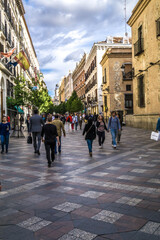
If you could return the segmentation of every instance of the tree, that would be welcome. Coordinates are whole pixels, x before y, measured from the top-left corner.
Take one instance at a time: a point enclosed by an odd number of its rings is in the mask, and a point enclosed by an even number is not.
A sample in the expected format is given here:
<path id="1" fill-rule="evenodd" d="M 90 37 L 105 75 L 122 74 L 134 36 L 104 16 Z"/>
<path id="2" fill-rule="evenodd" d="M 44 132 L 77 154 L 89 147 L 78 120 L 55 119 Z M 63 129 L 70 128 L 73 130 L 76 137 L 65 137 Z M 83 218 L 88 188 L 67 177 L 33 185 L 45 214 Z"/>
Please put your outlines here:
<path id="1" fill-rule="evenodd" d="M 27 104 L 28 100 L 28 92 L 26 86 L 26 81 L 24 77 L 22 76 L 20 76 L 15 79 L 14 93 L 14 97 L 7 98 L 7 103 L 8 107 L 12 108 L 16 107 L 18 108 L 20 106 L 25 106 Z"/>
<path id="2" fill-rule="evenodd" d="M 67 104 L 67 111 L 72 113 L 82 111 L 83 109 L 83 104 L 80 99 L 79 99 L 77 94 L 76 91 L 73 91 L 72 95 L 68 101 Z"/>

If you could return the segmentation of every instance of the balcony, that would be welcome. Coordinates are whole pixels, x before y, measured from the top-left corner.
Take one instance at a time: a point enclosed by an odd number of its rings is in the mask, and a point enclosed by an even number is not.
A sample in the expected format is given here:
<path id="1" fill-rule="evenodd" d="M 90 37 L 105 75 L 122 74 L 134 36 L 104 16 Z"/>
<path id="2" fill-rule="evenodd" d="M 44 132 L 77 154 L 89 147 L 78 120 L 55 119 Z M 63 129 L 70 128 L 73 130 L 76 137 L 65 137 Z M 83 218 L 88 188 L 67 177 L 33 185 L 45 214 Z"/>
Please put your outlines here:
<path id="1" fill-rule="evenodd" d="M 145 39 L 141 38 L 134 44 L 134 56 L 137 56 L 141 54 L 144 50 L 144 40 Z"/>
<path id="2" fill-rule="evenodd" d="M 1 30 L 4 35 L 5 35 L 5 27 L 3 23 L 0 23 L 0 32 Z"/>
<path id="3" fill-rule="evenodd" d="M 4 6 L 4 0 L 0 0 L 0 2 L 2 6 L 3 8 Z"/>
<path id="4" fill-rule="evenodd" d="M 133 75 L 132 71 L 127 72 L 129 73 L 123 72 L 123 81 L 131 81 L 133 79 Z"/>

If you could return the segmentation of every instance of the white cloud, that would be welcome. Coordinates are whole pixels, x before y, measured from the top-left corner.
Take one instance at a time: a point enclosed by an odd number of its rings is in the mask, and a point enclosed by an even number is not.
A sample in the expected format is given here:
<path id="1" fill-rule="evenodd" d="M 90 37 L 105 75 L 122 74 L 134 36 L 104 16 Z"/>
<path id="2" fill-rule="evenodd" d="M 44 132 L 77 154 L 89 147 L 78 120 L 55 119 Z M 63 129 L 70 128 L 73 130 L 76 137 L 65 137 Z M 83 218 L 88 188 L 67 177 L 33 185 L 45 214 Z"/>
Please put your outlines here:
<path id="1" fill-rule="evenodd" d="M 29 28 L 38 57 L 40 65 L 44 72 L 45 80 L 50 91 L 53 91 L 55 84 L 61 80 L 61 77 L 68 74 L 69 70 L 74 70 L 76 63 L 80 58 L 84 51 L 88 52 L 91 48 L 94 42 L 105 40 L 108 35 L 117 36 L 124 36 L 124 6 L 122 0 L 79 0 L 25 0 L 26 17 Z M 128 19 L 133 8 L 137 2 L 137 0 L 128 1 L 127 5 Z M 128 25 L 128 30 L 130 31 Z"/>

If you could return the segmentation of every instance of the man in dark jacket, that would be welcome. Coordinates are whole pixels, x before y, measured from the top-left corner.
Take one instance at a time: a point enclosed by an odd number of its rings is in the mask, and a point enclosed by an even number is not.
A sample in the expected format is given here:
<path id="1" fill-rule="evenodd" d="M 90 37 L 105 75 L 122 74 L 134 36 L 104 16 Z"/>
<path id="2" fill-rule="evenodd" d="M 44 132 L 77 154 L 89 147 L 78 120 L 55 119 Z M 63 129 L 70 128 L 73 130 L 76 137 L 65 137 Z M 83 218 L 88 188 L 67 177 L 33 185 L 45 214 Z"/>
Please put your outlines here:
<path id="1" fill-rule="evenodd" d="M 52 162 L 53 162 L 55 158 L 55 152 L 54 154 L 55 147 L 55 143 L 57 139 L 58 145 L 60 145 L 59 139 L 56 126 L 52 124 L 52 116 L 49 116 L 48 119 L 47 124 L 43 126 L 42 131 L 42 135 L 41 133 L 42 139 L 43 142 L 43 137 L 45 134 L 45 145 L 46 153 L 46 157 L 48 161 L 48 167 L 51 167 L 51 160 L 52 158 Z M 50 152 L 51 150 L 51 154 Z"/>
<path id="2" fill-rule="evenodd" d="M 39 156 L 40 154 L 41 138 L 42 125 L 43 127 L 44 123 L 41 116 L 38 114 L 38 110 L 36 109 L 34 110 L 34 114 L 30 119 L 30 132 L 32 133 L 33 139 L 33 143 L 35 151 Z"/>

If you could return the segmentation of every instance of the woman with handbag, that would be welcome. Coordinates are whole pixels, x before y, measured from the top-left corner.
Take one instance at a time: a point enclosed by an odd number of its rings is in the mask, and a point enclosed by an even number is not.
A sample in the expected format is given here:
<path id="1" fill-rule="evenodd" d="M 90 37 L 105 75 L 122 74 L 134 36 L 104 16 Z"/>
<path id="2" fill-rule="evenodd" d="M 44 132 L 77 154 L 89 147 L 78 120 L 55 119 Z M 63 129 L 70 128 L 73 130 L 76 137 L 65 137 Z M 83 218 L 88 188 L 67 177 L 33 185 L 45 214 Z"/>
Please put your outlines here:
<path id="1" fill-rule="evenodd" d="M 99 148 L 103 148 L 103 144 L 105 140 L 105 130 L 108 131 L 108 130 L 105 123 L 102 115 L 99 115 L 98 119 L 97 120 L 96 126 L 97 128 L 97 132 L 99 144 Z"/>
<path id="2" fill-rule="evenodd" d="M 92 147 L 93 141 L 96 137 L 96 128 L 94 124 L 93 125 L 93 120 L 94 119 L 90 118 L 89 117 L 88 122 L 85 126 L 83 133 L 83 135 L 85 135 L 85 140 L 87 141 L 89 152 L 90 157 L 92 157 Z M 86 135 L 84 134 L 86 133 Z"/>

